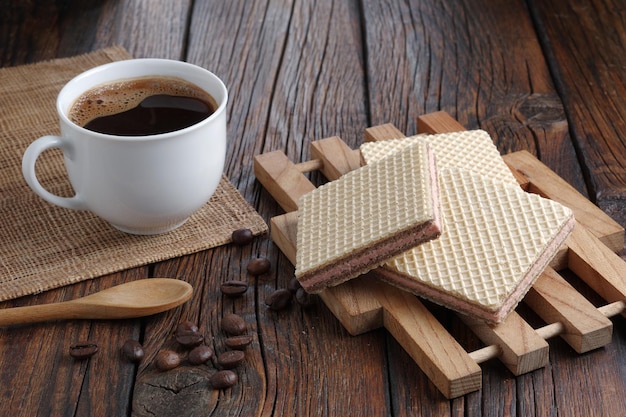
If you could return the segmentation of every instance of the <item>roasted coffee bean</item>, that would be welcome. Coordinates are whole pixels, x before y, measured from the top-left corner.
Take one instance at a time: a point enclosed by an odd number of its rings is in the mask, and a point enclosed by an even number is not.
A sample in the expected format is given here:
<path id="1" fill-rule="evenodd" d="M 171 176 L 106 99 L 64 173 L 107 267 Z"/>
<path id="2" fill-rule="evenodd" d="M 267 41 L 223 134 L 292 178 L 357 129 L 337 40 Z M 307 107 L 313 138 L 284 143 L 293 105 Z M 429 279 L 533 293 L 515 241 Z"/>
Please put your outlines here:
<path id="1" fill-rule="evenodd" d="M 248 287 L 248 283 L 243 281 L 235 280 L 225 281 L 221 286 L 221 291 L 225 296 L 235 297 L 243 295 L 247 291 Z"/>
<path id="2" fill-rule="evenodd" d="M 198 328 L 197 324 L 191 321 L 186 321 L 181 323 L 177 326 L 176 333 L 191 332 L 198 332 L 199 328 Z"/>
<path id="3" fill-rule="evenodd" d="M 308 293 L 303 289 L 305 288 L 299 288 L 296 292 L 295 297 L 296 301 L 303 307 L 309 307 L 313 305 L 314 303 L 314 297 L 312 294 Z"/>
<path id="4" fill-rule="evenodd" d="M 247 265 L 247 271 L 252 275 L 256 276 L 261 275 L 269 271 L 271 266 L 270 261 L 266 258 L 261 257 L 255 258 L 250 260 Z"/>
<path id="5" fill-rule="evenodd" d="M 208 346 L 204 345 L 200 345 L 192 349 L 189 353 L 187 358 L 189 363 L 193 365 L 199 365 L 207 362 L 213 355 L 213 350 Z"/>
<path id="6" fill-rule="evenodd" d="M 232 232 L 232 242 L 237 245 L 242 246 L 246 245 L 252 242 L 254 236 L 251 230 L 246 228 L 241 228 L 243 229 L 238 229 Z"/>
<path id="7" fill-rule="evenodd" d="M 241 335 L 239 336 L 233 336 L 229 337 L 225 340 L 225 344 L 228 348 L 238 350 L 244 350 L 252 341 L 252 336 L 248 335 Z"/>
<path id="8" fill-rule="evenodd" d="M 180 355 L 174 351 L 169 349 L 162 349 L 157 355 L 155 361 L 155 365 L 157 369 L 161 371 L 165 371 L 173 369 L 180 365 L 181 361 Z"/>
<path id="9" fill-rule="evenodd" d="M 230 335 L 241 335 L 245 333 L 247 329 L 247 326 L 244 320 L 241 316 L 231 313 L 223 317 L 221 321 L 221 327 L 223 331 Z"/>
<path id="10" fill-rule="evenodd" d="M 245 355 L 243 351 L 237 350 L 230 350 L 220 354 L 217 358 L 217 363 L 224 369 L 232 369 L 240 365 L 245 359 Z"/>
<path id="11" fill-rule="evenodd" d="M 132 362 L 139 362 L 143 359 L 144 355 L 144 350 L 142 345 L 138 341 L 131 339 L 127 339 L 123 345 L 121 350 L 124 357 L 128 360 Z"/>
<path id="12" fill-rule="evenodd" d="M 190 348 L 198 346 L 204 341 L 204 337 L 201 333 L 192 331 L 181 331 L 177 332 L 175 337 L 177 342 L 181 345 L 185 347 Z"/>
<path id="13" fill-rule="evenodd" d="M 301 285 L 299 281 L 294 276 L 289 282 L 287 286 L 287 289 L 291 291 L 291 292 L 295 294 L 300 287 L 301 289 Z"/>
<path id="14" fill-rule="evenodd" d="M 221 370 L 210 376 L 209 381 L 210 385 L 215 389 L 223 389 L 231 387 L 237 383 L 238 377 L 236 373 L 230 370 Z"/>
<path id="15" fill-rule="evenodd" d="M 89 358 L 99 351 L 99 347 L 95 342 L 89 341 L 82 341 L 71 345 L 69 349 L 69 353 L 74 359 L 81 360 Z"/>
<path id="16" fill-rule="evenodd" d="M 267 296 L 265 300 L 265 304 L 272 310 L 277 311 L 282 310 L 289 306 L 291 303 L 293 295 L 288 289 L 278 289 L 273 292 Z"/>

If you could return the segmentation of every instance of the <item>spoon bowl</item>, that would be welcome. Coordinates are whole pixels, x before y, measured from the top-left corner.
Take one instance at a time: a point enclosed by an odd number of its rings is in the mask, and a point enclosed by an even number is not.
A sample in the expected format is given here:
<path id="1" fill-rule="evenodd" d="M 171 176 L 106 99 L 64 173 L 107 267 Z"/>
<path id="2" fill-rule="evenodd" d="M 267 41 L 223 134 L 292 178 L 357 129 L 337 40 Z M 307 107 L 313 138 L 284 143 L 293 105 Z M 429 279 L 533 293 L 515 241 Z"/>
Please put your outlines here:
<path id="1" fill-rule="evenodd" d="M 69 319 L 117 319 L 143 317 L 168 310 L 180 305 L 191 298 L 193 291 L 192 285 L 176 279 L 162 278 L 150 278 L 137 280 L 115 286 L 74 300 L 62 302 L 4 309 L 0 309 L 0 326 L 6 326 L 54 320 Z"/>

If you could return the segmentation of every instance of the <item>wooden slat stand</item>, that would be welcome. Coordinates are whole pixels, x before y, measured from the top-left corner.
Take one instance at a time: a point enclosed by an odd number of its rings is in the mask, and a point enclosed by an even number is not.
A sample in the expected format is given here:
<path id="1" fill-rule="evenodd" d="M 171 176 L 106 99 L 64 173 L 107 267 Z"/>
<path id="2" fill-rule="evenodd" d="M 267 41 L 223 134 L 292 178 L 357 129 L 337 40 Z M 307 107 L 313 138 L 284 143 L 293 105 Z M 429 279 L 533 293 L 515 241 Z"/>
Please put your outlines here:
<path id="1" fill-rule="evenodd" d="M 376 279 L 376 271 L 322 292 L 321 298 L 350 334 L 355 335 L 385 326 L 445 397 L 452 398 L 480 389 L 482 381 L 480 363 L 498 357 L 516 376 L 545 366 L 548 362 L 548 338 L 559 335 L 579 353 L 598 348 L 612 342 L 612 322 L 607 318 L 626 311 L 626 263 L 614 253 L 623 249 L 625 230 L 527 152 L 518 152 L 503 157 L 524 189 L 541 194 L 567 205 L 574 210 L 578 223 L 567 243 L 540 277 L 524 300 L 548 325 L 535 330 L 513 311 L 502 324 L 492 326 L 468 317 L 460 317 L 487 346 L 474 352 L 466 352 L 418 298 Z M 313 142 L 311 146 L 312 161 L 294 164 L 280 150 L 255 156 L 254 167 L 257 178 L 287 213 L 270 219 L 272 238 L 291 262 L 295 264 L 297 223 L 297 202 L 299 197 L 315 188 L 303 173 L 318 169 L 331 181 L 361 165 L 360 151 L 351 149 L 337 136 Z M 462 125 L 445 113 L 439 112 L 422 116 L 418 120 L 419 132 L 436 133 L 463 130 Z M 555 271 L 570 268 L 611 304 L 596 308 Z M 394 126 L 387 124 L 366 129 L 365 140 L 384 140 L 404 136 Z"/>

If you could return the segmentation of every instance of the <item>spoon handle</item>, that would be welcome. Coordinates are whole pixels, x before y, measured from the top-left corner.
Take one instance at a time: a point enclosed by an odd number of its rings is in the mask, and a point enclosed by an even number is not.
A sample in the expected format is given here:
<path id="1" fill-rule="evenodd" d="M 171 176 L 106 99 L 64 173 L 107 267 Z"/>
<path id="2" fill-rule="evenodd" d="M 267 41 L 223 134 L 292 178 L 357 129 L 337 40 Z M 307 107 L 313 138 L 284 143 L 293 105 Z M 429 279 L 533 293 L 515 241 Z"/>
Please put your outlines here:
<path id="1" fill-rule="evenodd" d="M 0 327 L 21 324 L 33 323 L 46 321 L 84 317 L 85 309 L 81 304 L 68 301 L 63 302 L 53 303 L 38 305 L 17 307 L 13 308 L 0 309 Z"/>

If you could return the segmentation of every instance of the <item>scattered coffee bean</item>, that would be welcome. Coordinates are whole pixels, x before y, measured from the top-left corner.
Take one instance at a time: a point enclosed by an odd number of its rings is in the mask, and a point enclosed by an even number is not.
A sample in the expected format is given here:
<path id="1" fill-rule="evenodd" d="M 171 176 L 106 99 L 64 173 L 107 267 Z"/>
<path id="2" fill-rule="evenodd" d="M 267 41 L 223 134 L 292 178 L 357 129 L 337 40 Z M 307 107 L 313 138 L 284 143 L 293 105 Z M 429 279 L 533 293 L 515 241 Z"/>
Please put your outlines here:
<path id="1" fill-rule="evenodd" d="M 299 288 L 296 292 L 295 297 L 296 301 L 303 307 L 309 307 L 313 305 L 314 303 L 314 297 L 312 294 L 308 293 L 303 289 L 305 288 Z"/>
<path id="2" fill-rule="evenodd" d="M 204 337 L 201 333 L 197 332 L 189 331 L 180 331 L 182 332 L 177 332 L 175 337 L 177 342 L 181 345 L 187 348 L 190 348 L 198 346 L 204 341 Z"/>
<path id="3" fill-rule="evenodd" d="M 213 355 L 212 349 L 208 346 L 204 345 L 200 345 L 192 349 L 189 353 L 187 358 L 189 363 L 193 365 L 199 365 L 207 362 Z"/>
<path id="4" fill-rule="evenodd" d="M 250 260 L 247 265 L 247 271 L 252 275 L 256 276 L 261 275 L 269 271 L 271 266 L 270 261 L 266 258 L 261 257 L 255 258 Z"/>
<path id="5" fill-rule="evenodd" d="M 162 349 L 157 355 L 155 361 L 155 365 L 157 369 L 161 371 L 165 371 L 173 369 L 180 365 L 181 361 L 180 355 L 174 351 L 169 349 Z"/>
<path id="6" fill-rule="evenodd" d="M 291 291 L 291 292 L 295 294 L 298 289 L 301 288 L 301 285 L 299 281 L 294 276 L 289 282 L 287 286 L 287 289 Z"/>
<path id="7" fill-rule="evenodd" d="M 230 370 L 221 370 L 210 376 L 209 381 L 210 385 L 215 389 L 223 389 L 231 387 L 237 383 L 238 377 L 236 373 Z"/>
<path id="8" fill-rule="evenodd" d="M 248 335 L 241 335 L 239 336 L 233 336 L 229 337 L 225 340 L 225 344 L 228 348 L 238 350 L 244 350 L 252 341 L 252 336 Z"/>
<path id="9" fill-rule="evenodd" d="M 197 324 L 191 321 L 186 321 L 181 323 L 177 326 L 176 333 L 191 332 L 198 332 L 199 330 Z"/>
<path id="10" fill-rule="evenodd" d="M 276 311 L 283 310 L 291 304 L 292 297 L 292 293 L 287 289 L 278 289 L 273 292 L 267 296 L 265 300 L 265 304 L 272 310 Z"/>
<path id="11" fill-rule="evenodd" d="M 220 354 L 217 358 L 217 363 L 224 369 L 232 369 L 240 365 L 245 359 L 245 355 L 243 351 L 237 350 L 230 350 Z"/>
<path id="12" fill-rule="evenodd" d="M 235 280 L 225 281 L 221 286 L 221 291 L 225 296 L 235 297 L 243 295 L 247 291 L 248 287 L 248 283 L 243 281 Z"/>
<path id="13" fill-rule="evenodd" d="M 233 243 L 239 246 L 243 246 L 248 244 L 252 242 L 254 236 L 251 230 L 246 228 L 238 229 L 232 232 L 232 239 Z"/>
<path id="14" fill-rule="evenodd" d="M 247 326 L 244 320 L 241 316 L 231 313 L 223 317 L 221 321 L 221 327 L 223 331 L 230 335 L 241 335 L 245 333 L 247 329 Z"/>
<path id="15" fill-rule="evenodd" d="M 123 345 L 121 350 L 124 357 L 132 362 L 139 362 L 143 359 L 144 355 L 144 350 L 142 345 L 138 341 L 131 339 L 127 339 Z"/>
<path id="16" fill-rule="evenodd" d="M 75 359 L 79 360 L 83 360 L 89 358 L 99 351 L 99 347 L 95 342 L 89 341 L 83 341 L 78 343 L 72 344 L 69 349 L 69 354 Z"/>

